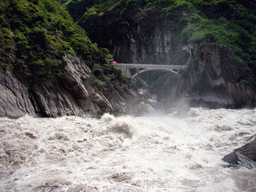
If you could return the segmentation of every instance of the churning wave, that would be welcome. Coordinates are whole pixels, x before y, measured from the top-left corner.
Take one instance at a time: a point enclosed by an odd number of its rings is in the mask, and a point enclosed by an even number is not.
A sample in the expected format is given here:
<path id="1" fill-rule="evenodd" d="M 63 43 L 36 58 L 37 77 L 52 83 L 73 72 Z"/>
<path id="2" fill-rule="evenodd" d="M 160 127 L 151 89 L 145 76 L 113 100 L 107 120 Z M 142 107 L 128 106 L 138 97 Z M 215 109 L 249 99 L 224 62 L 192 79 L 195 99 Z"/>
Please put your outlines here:
<path id="1" fill-rule="evenodd" d="M 66 116 L 57 118 L 35 118 L 28 115 L 18 119 L 0 118 L 0 191 L 66 191 L 70 192 L 77 191 L 164 191 L 186 192 L 245 191 L 256 191 L 256 178 L 255 169 L 250 170 L 244 167 L 239 169 L 229 168 L 224 168 L 225 162 L 221 161 L 224 156 L 239 147 L 252 140 L 256 130 L 256 111 L 249 109 L 238 110 L 222 109 L 211 110 L 200 108 L 192 108 L 188 113 L 188 117 L 180 118 L 173 116 L 134 117 L 128 116 L 118 117 L 108 114 L 103 115 L 100 119 L 85 117 Z"/>

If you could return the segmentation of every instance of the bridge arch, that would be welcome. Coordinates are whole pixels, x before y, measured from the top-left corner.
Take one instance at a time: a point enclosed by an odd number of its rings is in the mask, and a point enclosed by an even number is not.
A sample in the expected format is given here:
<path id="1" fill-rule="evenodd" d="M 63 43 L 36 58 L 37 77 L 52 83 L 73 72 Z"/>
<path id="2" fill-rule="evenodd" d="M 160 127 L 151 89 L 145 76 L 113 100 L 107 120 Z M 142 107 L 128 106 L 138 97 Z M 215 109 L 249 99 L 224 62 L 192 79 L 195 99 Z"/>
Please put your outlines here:
<path id="1" fill-rule="evenodd" d="M 133 75 L 132 74 L 131 78 L 135 78 L 136 77 L 140 74 L 145 72 L 154 71 L 159 71 L 174 74 L 172 75 L 178 76 L 179 75 L 178 71 L 165 69 L 144 69 L 140 71 L 139 71 Z"/>
<path id="2" fill-rule="evenodd" d="M 140 64 L 122 63 L 115 63 L 117 64 L 112 64 L 114 65 L 121 69 L 125 75 L 129 77 L 133 77 L 137 76 L 136 74 L 137 74 L 148 71 L 163 71 L 171 73 L 175 75 L 177 75 L 179 74 L 179 70 L 183 69 L 187 66 L 183 65 L 165 65 L 147 64 Z M 132 75 L 131 72 L 132 69 L 136 69 L 136 73 Z M 143 70 L 140 70 L 141 69 Z"/>

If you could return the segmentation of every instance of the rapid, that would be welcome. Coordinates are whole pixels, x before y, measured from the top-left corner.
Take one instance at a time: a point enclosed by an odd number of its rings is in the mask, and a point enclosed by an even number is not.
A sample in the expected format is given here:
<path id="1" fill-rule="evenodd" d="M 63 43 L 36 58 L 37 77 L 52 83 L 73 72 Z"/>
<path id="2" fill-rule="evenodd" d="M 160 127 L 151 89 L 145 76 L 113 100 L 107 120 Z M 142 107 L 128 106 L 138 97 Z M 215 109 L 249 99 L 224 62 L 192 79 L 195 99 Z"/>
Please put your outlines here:
<path id="1" fill-rule="evenodd" d="M 106 113 L 100 118 L 68 116 L 56 118 L 38 118 L 26 115 L 18 119 L 0 118 L 0 191 L 34 192 L 68 192 L 89 191 L 112 192 L 118 191 L 127 192 L 160 192 L 164 191 L 177 192 L 223 192 L 256 191 L 256 169 L 248 169 L 244 167 L 236 168 L 225 168 L 226 163 L 220 160 L 235 149 L 253 140 L 256 133 L 256 109 L 244 109 L 238 110 L 224 109 L 191 108 L 186 117 L 178 117 L 174 115 L 138 117 L 125 116 L 116 117 Z"/>

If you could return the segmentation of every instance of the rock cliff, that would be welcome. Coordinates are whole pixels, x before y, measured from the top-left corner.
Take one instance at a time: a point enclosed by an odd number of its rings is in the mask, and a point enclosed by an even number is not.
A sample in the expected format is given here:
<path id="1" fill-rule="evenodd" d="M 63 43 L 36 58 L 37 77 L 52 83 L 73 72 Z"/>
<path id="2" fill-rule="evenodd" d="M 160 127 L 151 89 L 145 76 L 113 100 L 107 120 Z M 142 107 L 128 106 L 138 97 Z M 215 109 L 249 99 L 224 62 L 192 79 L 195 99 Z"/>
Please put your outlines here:
<path id="1" fill-rule="evenodd" d="M 232 2 L 228 1 L 202 1 L 198 2 L 184 1 L 166 1 L 162 2 L 136 1 L 125 0 L 120 2 L 114 1 L 110 3 L 103 3 L 99 1 L 89 6 L 84 15 L 80 18 L 78 23 L 87 31 L 89 37 L 103 47 L 107 47 L 114 56 L 115 61 L 127 63 L 146 63 L 187 65 L 188 69 L 184 71 L 178 83 L 164 74 L 153 77 L 149 75 L 144 79 L 149 80 L 149 86 L 151 93 L 156 94 L 158 99 L 164 102 L 166 107 L 179 106 L 179 100 L 187 100 L 184 102 L 192 106 L 197 106 L 237 108 L 245 106 L 254 106 L 256 97 L 255 72 L 255 26 L 253 22 L 255 19 L 255 3 L 252 1 L 245 2 L 237 1 Z"/>
<path id="2" fill-rule="evenodd" d="M 89 39 L 85 31 L 75 23 L 67 11 L 59 4 L 55 1 L 47 0 L 37 0 L 9 1 L 5 0 L 0 2 L 0 97 L 0 116 L 19 117 L 27 113 L 34 114 L 38 114 L 47 117 L 54 117 L 64 115 L 81 115 L 86 113 L 95 114 L 101 114 L 105 112 L 117 113 L 126 111 L 126 101 L 136 99 L 136 94 L 129 94 L 134 87 L 130 80 L 122 75 L 121 70 L 111 65 L 108 60 L 112 58 L 108 49 L 99 47 Z"/>
<path id="3" fill-rule="evenodd" d="M 64 115 L 81 115 L 86 113 L 95 114 L 99 114 L 105 112 L 124 112 L 126 106 L 124 100 L 116 91 L 112 91 L 106 96 L 95 87 L 92 86 L 90 77 L 92 75 L 90 70 L 81 59 L 74 55 L 66 54 L 64 57 L 67 62 L 67 65 L 65 71 L 66 74 L 55 81 L 50 80 L 39 83 L 33 83 L 29 84 L 23 82 L 18 78 L 9 70 L 5 72 L 1 71 L 0 74 L 0 116 L 19 117 L 28 113 L 33 114 L 37 114 L 48 117 L 54 117 Z"/>
<path id="4" fill-rule="evenodd" d="M 135 10 L 123 17 L 118 16 L 118 7 L 110 11 L 105 12 L 103 17 L 99 17 L 98 15 L 92 15 L 86 20 L 81 19 L 79 23 L 87 32 L 92 41 L 97 43 L 99 46 L 108 48 L 115 59 L 117 61 L 121 63 L 133 63 L 166 64 L 176 64 L 183 65 L 188 61 L 189 53 L 185 50 L 183 50 L 183 46 L 180 42 L 180 34 L 182 29 L 181 27 L 183 23 L 175 24 L 167 19 L 163 19 L 158 11 L 146 12 L 143 16 Z"/>
<path id="5" fill-rule="evenodd" d="M 231 53 L 224 48 L 220 48 L 216 46 L 202 45 L 195 52 L 193 56 L 194 61 L 183 74 L 177 86 L 173 92 L 173 100 L 177 101 L 182 98 L 186 98 L 191 106 L 202 106 L 214 108 L 224 107 L 229 108 L 238 108 L 244 106 L 254 106 L 256 100 L 255 83 L 244 81 L 244 75 L 253 78 L 253 74 L 245 70 L 247 70 L 244 66 L 232 57 Z"/>

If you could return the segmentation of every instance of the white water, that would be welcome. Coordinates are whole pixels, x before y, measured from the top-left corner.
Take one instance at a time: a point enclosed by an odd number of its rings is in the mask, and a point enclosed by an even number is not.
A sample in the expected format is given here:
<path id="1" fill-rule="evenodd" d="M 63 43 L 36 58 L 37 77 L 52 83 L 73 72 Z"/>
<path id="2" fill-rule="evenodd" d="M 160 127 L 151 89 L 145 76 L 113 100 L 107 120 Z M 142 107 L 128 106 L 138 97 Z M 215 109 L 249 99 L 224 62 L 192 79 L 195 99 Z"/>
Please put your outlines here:
<path id="1" fill-rule="evenodd" d="M 74 117 L 46 118 L 36 118 L 25 116 L 16 120 L 0 117 L 0 191 L 17 191 L 21 192 L 38 191 L 72 192 L 77 191 L 130 191 L 158 192 L 162 191 L 187 192 L 221 192 L 256 191 L 256 169 L 249 170 L 243 167 L 239 169 L 229 168 L 224 168 L 225 163 L 220 159 L 235 149 L 254 139 L 252 136 L 256 134 L 256 110 L 245 109 L 241 110 L 231 110 L 223 109 L 211 110 L 199 108 L 194 108 L 189 111 L 189 116 L 185 118 L 179 118 L 170 116 L 158 117 L 116 117 L 106 114 L 101 119 Z"/>

